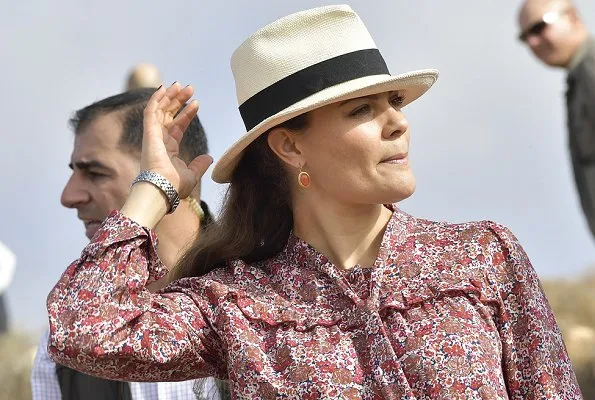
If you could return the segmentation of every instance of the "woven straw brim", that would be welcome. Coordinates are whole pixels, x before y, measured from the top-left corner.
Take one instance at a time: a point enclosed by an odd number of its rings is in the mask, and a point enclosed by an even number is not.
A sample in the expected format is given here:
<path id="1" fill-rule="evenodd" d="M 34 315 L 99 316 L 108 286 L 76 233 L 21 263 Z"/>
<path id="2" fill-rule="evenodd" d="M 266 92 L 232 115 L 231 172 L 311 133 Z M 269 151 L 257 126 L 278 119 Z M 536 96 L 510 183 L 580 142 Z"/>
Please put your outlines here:
<path id="1" fill-rule="evenodd" d="M 231 146 L 215 164 L 212 174 L 212 178 L 216 183 L 230 183 L 234 170 L 241 158 L 245 149 L 262 134 L 272 128 L 290 119 L 307 112 L 335 102 L 391 91 L 401 91 L 404 97 L 403 106 L 407 105 L 421 96 L 434 84 L 438 77 L 438 70 L 427 69 L 394 76 L 386 75 L 377 75 L 364 77 L 339 84 L 323 90 L 300 101 L 263 121 L 245 134 Z"/>

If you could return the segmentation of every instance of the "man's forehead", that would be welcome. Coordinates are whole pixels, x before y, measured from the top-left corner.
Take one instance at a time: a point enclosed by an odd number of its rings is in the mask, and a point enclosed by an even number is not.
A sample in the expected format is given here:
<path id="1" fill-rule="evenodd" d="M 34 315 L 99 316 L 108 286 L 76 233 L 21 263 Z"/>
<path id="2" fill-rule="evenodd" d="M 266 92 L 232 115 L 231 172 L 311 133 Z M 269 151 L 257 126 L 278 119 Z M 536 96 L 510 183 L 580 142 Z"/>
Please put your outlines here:
<path id="1" fill-rule="evenodd" d="M 79 132 L 75 134 L 74 143 L 71 159 L 72 163 L 81 162 L 86 162 L 96 160 L 104 163 L 111 159 L 122 157 L 133 157 L 129 152 L 124 152 L 121 145 L 122 126 L 119 117 L 114 113 L 99 115 L 83 127 Z"/>
<path id="2" fill-rule="evenodd" d="M 544 14 L 554 11 L 559 11 L 572 5 L 570 0 L 526 0 L 519 13 L 519 23 L 522 28 L 524 28 L 540 20 Z"/>
<path id="3" fill-rule="evenodd" d="M 115 112 L 99 114 L 84 124 L 75 135 L 75 141 L 98 145 L 116 145 L 119 143 L 122 133 L 122 122 L 120 114 L 121 113 Z"/>

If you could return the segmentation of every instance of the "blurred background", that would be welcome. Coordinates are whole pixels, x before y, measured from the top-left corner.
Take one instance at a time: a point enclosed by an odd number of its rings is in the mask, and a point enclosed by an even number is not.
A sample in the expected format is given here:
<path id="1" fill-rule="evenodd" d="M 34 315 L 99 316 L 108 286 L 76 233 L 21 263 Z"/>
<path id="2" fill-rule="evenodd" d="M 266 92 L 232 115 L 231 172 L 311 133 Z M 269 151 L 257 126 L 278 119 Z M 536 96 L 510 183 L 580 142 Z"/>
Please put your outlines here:
<path id="1" fill-rule="evenodd" d="M 420 68 L 437 68 L 442 72 L 438 83 L 424 98 L 405 109 L 412 131 L 411 159 L 418 183 L 417 193 L 401 205 L 404 210 L 419 217 L 457 222 L 490 218 L 509 227 L 523 244 L 546 288 L 581 380 L 585 398 L 595 398 L 594 382 L 595 314 L 595 246 L 581 212 L 568 157 L 565 100 L 565 72 L 545 68 L 516 38 L 519 0 L 452 1 L 353 0 L 348 3 L 361 15 L 394 74 Z M 254 30 L 288 13 L 330 3 L 326 1 L 302 0 L 283 2 L 236 0 L 232 2 L 174 1 L 115 1 L 33 0 L 26 2 L 4 2 L 0 30 L 0 75 L 4 80 L 4 95 L 0 97 L 2 142 L 0 146 L 1 194 L 0 238 L 18 258 L 13 281 L 4 294 L 10 322 L 9 334 L 0 335 L 0 399 L 28 398 L 28 368 L 36 342 L 47 325 L 45 297 L 68 264 L 77 257 L 87 241 L 75 211 L 62 208 L 58 199 L 70 172 L 68 165 L 74 137 L 66 122 L 74 110 L 124 90 L 131 69 L 140 63 L 155 64 L 165 83 L 192 84 L 201 103 L 199 115 L 207 131 L 211 153 L 216 160 L 244 129 L 237 108 L 229 58 L 235 48 Z M 216 211 L 225 187 L 203 178 L 203 199 Z M 593 32 L 595 28 L 595 1 L 577 0 L 576 5 Z"/>

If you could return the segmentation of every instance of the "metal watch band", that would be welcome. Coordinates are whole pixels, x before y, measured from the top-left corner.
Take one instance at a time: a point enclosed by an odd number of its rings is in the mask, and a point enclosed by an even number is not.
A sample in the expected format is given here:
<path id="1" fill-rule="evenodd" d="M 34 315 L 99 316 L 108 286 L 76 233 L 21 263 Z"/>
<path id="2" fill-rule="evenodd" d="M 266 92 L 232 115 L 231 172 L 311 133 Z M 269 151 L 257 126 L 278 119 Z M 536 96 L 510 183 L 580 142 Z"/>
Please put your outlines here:
<path id="1" fill-rule="evenodd" d="M 169 207 L 168 215 L 174 212 L 180 203 L 180 199 L 176 190 L 170 182 L 164 177 L 157 173 L 150 171 L 142 171 L 135 179 L 132 184 L 133 185 L 139 182 L 148 182 L 154 185 L 160 189 L 166 196 L 169 202 Z"/>

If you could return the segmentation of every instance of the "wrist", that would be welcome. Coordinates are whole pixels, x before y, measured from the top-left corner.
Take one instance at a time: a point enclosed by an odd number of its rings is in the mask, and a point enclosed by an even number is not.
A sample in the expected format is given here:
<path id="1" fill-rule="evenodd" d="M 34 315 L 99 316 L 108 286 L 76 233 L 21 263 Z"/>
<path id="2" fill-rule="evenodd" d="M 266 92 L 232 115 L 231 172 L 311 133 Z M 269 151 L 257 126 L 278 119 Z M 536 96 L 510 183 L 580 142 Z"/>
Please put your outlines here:
<path id="1" fill-rule="evenodd" d="M 141 225 L 151 229 L 154 229 L 163 217 L 168 213 L 169 208 L 169 201 L 165 193 L 151 183 L 142 181 L 133 185 L 126 201 L 120 212 L 127 217 Z"/>

